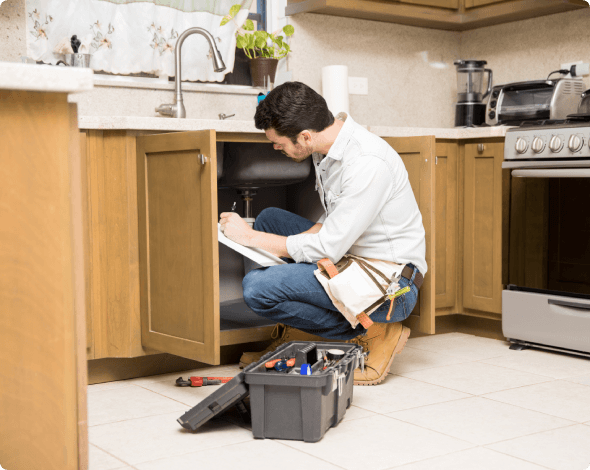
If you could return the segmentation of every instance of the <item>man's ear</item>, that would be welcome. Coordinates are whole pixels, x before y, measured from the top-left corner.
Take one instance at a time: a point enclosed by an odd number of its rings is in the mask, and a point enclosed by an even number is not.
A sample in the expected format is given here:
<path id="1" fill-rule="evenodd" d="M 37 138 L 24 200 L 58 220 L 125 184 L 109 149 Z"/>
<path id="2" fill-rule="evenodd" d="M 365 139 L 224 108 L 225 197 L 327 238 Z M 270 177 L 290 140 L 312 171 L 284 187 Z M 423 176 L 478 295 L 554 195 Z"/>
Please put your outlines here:
<path id="1" fill-rule="evenodd" d="M 308 130 L 304 130 L 300 132 L 299 136 L 303 139 L 302 143 L 307 144 L 309 144 L 308 145 L 312 143 L 312 136 L 310 131 Z"/>

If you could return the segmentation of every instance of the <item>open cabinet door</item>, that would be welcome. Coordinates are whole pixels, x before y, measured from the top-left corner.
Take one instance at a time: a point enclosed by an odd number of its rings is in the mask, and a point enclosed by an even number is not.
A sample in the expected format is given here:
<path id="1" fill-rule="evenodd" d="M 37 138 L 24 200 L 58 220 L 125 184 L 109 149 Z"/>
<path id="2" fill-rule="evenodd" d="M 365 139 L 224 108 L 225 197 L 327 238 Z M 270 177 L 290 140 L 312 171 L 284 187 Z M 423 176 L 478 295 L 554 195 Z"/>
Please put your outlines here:
<path id="1" fill-rule="evenodd" d="M 137 138 L 137 171 L 139 234 L 140 300 L 142 346 L 211 364 L 219 364 L 220 333 L 219 320 L 219 269 L 217 227 L 217 176 L 215 131 L 208 130 L 143 136 Z"/>
<path id="2" fill-rule="evenodd" d="M 435 235 L 434 231 L 435 223 L 435 136 L 429 136 L 419 137 L 384 138 L 400 156 L 408 172 L 409 180 L 421 213 L 425 231 L 426 245 L 426 262 L 429 270 L 424 277 L 424 282 L 420 290 L 416 306 L 411 314 L 403 323 L 414 330 L 429 334 L 435 334 L 435 260 L 434 251 Z"/>

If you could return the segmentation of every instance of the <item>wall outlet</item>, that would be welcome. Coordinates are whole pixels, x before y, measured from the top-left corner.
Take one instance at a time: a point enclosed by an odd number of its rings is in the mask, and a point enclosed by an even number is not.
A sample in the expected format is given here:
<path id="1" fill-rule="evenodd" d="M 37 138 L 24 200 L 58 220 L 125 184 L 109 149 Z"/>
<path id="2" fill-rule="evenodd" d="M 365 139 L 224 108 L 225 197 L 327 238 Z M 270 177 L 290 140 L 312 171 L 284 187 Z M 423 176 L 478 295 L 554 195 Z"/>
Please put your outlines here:
<path id="1" fill-rule="evenodd" d="M 565 69 L 569 70 L 570 69 L 572 65 L 576 65 L 583 64 L 583 61 L 579 60 L 579 61 L 564 63 L 563 62 L 560 66 L 560 69 Z M 571 75 L 571 74 L 568 73 L 564 78 L 573 78 Z"/>
<path id="2" fill-rule="evenodd" d="M 348 77 L 348 82 L 349 94 L 354 95 L 368 95 L 368 78 L 364 77 Z"/>

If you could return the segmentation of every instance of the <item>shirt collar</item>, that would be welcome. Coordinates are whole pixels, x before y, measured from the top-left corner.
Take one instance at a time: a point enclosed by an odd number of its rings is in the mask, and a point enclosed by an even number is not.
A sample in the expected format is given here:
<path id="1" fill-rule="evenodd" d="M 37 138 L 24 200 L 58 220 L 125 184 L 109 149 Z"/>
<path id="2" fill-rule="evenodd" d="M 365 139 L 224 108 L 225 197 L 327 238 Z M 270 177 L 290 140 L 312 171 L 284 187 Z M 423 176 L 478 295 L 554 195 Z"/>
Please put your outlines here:
<path id="1" fill-rule="evenodd" d="M 335 118 L 344 121 L 344 124 L 340 130 L 326 157 L 329 157 L 335 160 L 341 160 L 353 132 L 355 122 L 347 113 L 341 112 Z"/>

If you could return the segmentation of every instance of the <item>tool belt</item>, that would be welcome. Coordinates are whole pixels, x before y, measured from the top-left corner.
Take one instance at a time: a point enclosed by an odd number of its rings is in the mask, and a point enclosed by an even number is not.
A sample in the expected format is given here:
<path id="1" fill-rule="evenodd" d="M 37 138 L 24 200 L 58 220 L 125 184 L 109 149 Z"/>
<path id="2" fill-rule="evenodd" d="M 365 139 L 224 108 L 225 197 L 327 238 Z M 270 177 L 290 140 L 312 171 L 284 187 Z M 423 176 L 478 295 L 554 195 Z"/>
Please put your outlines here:
<path id="1" fill-rule="evenodd" d="M 324 288 L 336 307 L 354 328 L 360 323 L 364 328 L 368 328 L 374 323 L 368 316 L 390 298 L 392 302 L 386 319 L 389 320 L 394 303 L 394 299 L 410 290 L 409 287 L 400 290 L 398 282 L 399 278 L 389 278 L 381 271 L 364 259 L 354 255 L 346 255 L 334 265 L 327 257 L 317 262 L 318 269 L 313 273 Z M 413 269 L 406 264 L 401 273 L 401 277 L 411 280 Z M 423 282 L 423 275 L 417 272 L 413 282 L 419 290 Z"/>

